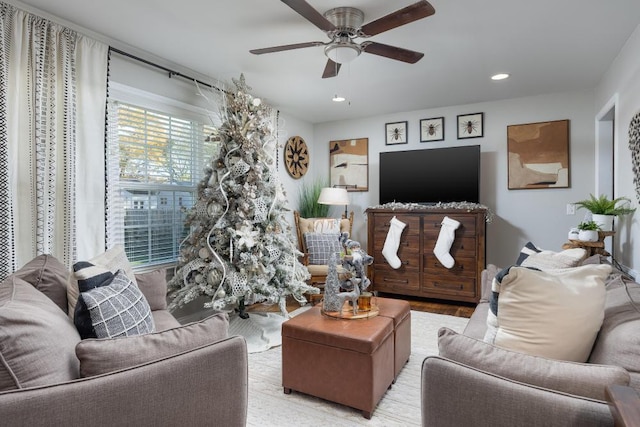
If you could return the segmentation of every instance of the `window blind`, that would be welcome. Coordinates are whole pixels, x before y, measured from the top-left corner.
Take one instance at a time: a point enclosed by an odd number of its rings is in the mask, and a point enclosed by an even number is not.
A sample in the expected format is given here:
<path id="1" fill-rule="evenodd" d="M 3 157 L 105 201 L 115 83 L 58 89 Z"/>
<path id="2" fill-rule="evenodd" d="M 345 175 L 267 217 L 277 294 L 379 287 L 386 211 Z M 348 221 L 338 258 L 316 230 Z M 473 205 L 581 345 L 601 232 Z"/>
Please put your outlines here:
<path id="1" fill-rule="evenodd" d="M 129 260 L 135 268 L 176 262 L 181 243 L 189 231 L 184 222 L 187 209 L 192 208 L 197 196 L 197 185 L 203 174 L 203 167 L 216 153 L 218 146 L 207 137 L 214 129 L 210 126 L 189 118 L 109 99 L 108 106 L 107 149 L 107 241 L 109 247 L 115 244 L 123 244 Z"/>

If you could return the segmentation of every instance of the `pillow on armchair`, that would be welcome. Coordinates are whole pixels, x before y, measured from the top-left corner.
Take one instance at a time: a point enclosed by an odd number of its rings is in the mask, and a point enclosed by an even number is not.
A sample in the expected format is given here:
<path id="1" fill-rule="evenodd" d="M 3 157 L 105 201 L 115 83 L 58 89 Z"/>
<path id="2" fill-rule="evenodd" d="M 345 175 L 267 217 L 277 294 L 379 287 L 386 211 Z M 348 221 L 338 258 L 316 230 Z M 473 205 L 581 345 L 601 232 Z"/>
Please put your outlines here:
<path id="1" fill-rule="evenodd" d="M 309 264 L 316 265 L 327 265 L 329 258 L 332 253 L 339 253 L 343 250 L 340 241 L 340 234 L 336 233 L 329 234 L 325 233 L 308 233 L 304 233 L 305 244 L 309 255 Z"/>

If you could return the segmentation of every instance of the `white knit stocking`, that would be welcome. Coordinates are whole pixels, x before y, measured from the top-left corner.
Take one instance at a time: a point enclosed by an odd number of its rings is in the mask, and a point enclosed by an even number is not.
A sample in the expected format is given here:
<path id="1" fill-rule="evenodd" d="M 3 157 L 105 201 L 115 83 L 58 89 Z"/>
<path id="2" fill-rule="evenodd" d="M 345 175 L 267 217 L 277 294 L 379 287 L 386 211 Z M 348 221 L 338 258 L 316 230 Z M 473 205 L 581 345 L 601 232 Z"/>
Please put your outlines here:
<path id="1" fill-rule="evenodd" d="M 395 269 L 399 268 L 401 265 L 401 261 L 397 255 L 402 232 L 406 225 L 406 224 L 399 220 L 394 216 L 390 221 L 390 226 L 384 245 L 382 252 L 383 255 L 391 267 Z"/>
<path id="2" fill-rule="evenodd" d="M 454 266 L 455 262 L 449 252 L 452 244 L 455 238 L 455 231 L 461 223 L 446 216 L 442 219 L 441 228 L 434 250 L 435 255 L 442 265 L 449 269 Z"/>

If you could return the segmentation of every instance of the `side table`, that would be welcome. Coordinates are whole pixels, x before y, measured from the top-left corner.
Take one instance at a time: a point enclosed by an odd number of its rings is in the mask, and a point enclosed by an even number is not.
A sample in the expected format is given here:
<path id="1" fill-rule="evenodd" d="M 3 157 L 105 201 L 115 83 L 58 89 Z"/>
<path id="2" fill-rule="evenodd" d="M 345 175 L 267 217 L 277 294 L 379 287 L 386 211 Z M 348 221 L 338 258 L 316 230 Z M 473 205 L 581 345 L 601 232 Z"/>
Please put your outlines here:
<path id="1" fill-rule="evenodd" d="M 611 413 L 614 419 L 614 427 L 621 427 L 640 426 L 640 397 L 635 389 L 627 386 L 614 385 L 606 387 L 605 392 L 606 399 L 609 404 Z"/>
<path id="2" fill-rule="evenodd" d="M 591 242 L 578 240 L 570 240 L 567 243 L 563 244 L 562 249 L 582 248 L 586 250 L 588 257 L 593 255 L 598 254 L 605 256 L 610 256 L 609 252 L 604 249 L 604 238 L 615 235 L 615 231 L 598 231 L 599 240 L 595 242 Z"/>

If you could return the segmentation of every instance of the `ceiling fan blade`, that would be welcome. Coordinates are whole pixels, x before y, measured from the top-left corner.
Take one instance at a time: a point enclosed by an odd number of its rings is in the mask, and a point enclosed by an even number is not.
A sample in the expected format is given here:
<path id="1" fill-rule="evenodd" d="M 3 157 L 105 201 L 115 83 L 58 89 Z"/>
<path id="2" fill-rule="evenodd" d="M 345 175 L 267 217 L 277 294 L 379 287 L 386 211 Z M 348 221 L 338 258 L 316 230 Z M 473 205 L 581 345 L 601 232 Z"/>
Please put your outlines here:
<path id="1" fill-rule="evenodd" d="M 323 73 L 322 78 L 327 78 L 336 77 L 340 69 L 341 65 L 341 64 L 337 63 L 330 59 L 328 59 L 328 60 Z"/>
<path id="2" fill-rule="evenodd" d="M 361 46 L 364 51 L 368 53 L 385 57 L 413 64 L 420 60 L 425 55 L 419 52 L 374 42 L 364 42 Z"/>
<path id="3" fill-rule="evenodd" d="M 325 32 L 332 31 L 337 28 L 321 14 L 304 0 L 280 0 L 286 4 L 303 17 Z"/>
<path id="4" fill-rule="evenodd" d="M 324 45 L 325 43 L 317 41 L 315 42 L 311 42 L 292 44 L 271 47 L 258 49 L 253 49 L 249 52 L 257 55 L 277 52 L 290 50 L 309 47 L 318 46 Z"/>
<path id="5" fill-rule="evenodd" d="M 435 14 L 435 10 L 431 4 L 425 0 L 423 0 L 418 2 L 380 18 L 362 26 L 361 29 L 362 33 L 366 36 L 373 36 L 389 30 Z"/>

